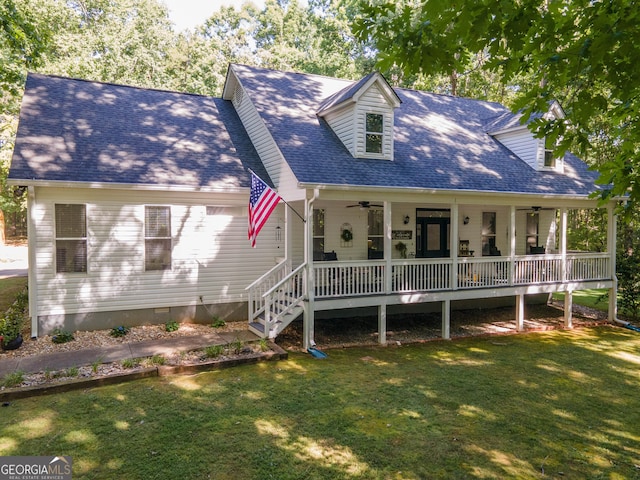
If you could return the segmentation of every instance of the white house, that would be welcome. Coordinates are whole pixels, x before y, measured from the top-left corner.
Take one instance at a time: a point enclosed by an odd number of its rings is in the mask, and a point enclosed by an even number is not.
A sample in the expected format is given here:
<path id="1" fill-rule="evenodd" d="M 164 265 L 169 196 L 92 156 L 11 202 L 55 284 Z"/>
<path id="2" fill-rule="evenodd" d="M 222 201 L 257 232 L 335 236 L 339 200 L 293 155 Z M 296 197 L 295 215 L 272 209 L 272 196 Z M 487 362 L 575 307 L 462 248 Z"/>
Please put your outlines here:
<path id="1" fill-rule="evenodd" d="M 57 327 L 72 330 L 183 320 L 208 321 L 213 314 L 229 319 L 247 319 L 253 332 L 273 338 L 294 319 L 304 314 L 305 347 L 313 342 L 314 316 L 347 309 L 377 308 L 381 343 L 385 343 L 386 314 L 416 305 L 436 305 L 442 312 L 442 336 L 448 338 L 451 303 L 464 300 L 515 299 L 517 324 L 522 329 L 525 296 L 563 291 L 570 307 L 572 291 L 587 288 L 615 288 L 615 217 L 612 202 L 608 208 L 608 244 L 606 252 L 573 252 L 567 250 L 566 227 L 568 210 L 598 207 L 589 195 L 597 189 L 595 173 L 571 153 L 555 159 L 543 139 L 536 139 L 518 117 L 500 104 L 393 88 L 376 72 L 357 82 L 231 64 L 222 99 L 40 75 L 28 76 L 9 179 L 11 185 L 28 187 L 30 272 L 29 283 L 33 335 L 45 334 Z M 273 186 L 290 206 L 279 205 L 258 237 L 257 248 L 252 249 L 247 239 L 247 209 L 251 169 Z M 546 115 L 563 115 L 559 106 L 553 103 Z M 611 295 L 610 316 L 615 316 L 615 295 Z M 572 323 L 568 307 L 565 320 Z"/>

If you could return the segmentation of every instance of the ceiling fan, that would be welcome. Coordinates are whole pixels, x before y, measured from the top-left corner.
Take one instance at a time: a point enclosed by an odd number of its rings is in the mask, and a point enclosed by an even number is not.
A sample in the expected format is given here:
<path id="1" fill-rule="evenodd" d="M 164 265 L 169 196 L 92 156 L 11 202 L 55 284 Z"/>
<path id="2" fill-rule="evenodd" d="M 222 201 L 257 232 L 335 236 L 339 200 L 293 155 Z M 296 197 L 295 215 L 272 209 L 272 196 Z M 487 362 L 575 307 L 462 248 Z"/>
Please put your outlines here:
<path id="1" fill-rule="evenodd" d="M 516 210 L 521 211 L 527 211 L 532 213 L 536 213 L 540 211 L 549 210 L 556 210 L 556 208 L 549 207 L 549 208 L 542 207 L 538 206 L 532 206 L 528 208 L 521 208 Z"/>
<path id="2" fill-rule="evenodd" d="M 377 204 L 373 204 L 368 201 L 360 201 L 356 204 L 352 205 L 347 205 L 347 208 L 360 207 L 358 208 L 364 209 L 368 209 L 372 207 L 384 208 L 383 207 L 383 205 Z"/>

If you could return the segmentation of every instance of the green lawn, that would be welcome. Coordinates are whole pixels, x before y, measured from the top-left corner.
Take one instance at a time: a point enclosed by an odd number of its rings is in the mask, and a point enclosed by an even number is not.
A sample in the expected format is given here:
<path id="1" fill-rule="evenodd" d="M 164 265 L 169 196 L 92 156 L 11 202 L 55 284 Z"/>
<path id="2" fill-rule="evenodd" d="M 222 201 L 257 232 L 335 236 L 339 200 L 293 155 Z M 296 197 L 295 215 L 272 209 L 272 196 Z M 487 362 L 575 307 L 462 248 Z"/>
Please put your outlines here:
<path id="1" fill-rule="evenodd" d="M 640 334 L 624 329 L 604 327 L 591 329 L 433 342 L 409 346 L 328 350 L 329 358 L 317 361 L 305 354 L 291 354 L 289 361 L 246 366 L 192 376 L 164 377 L 85 391 L 21 400 L 0 410 L 0 455 L 72 455 L 75 479 L 366 479 L 398 479 L 591 478 L 628 479 L 640 477 Z"/>
<path id="2" fill-rule="evenodd" d="M 18 293 L 22 291 L 27 285 L 27 277 L 11 277 L 13 278 L 0 279 L 0 315 L 4 313 L 14 301 Z"/>
<path id="3" fill-rule="evenodd" d="M 573 303 L 603 311 L 608 311 L 608 301 L 606 298 L 602 298 L 603 295 L 607 294 L 608 290 L 606 289 L 586 289 L 588 290 L 573 291 Z M 553 293 L 553 299 L 563 301 L 564 299 L 564 293 Z"/>

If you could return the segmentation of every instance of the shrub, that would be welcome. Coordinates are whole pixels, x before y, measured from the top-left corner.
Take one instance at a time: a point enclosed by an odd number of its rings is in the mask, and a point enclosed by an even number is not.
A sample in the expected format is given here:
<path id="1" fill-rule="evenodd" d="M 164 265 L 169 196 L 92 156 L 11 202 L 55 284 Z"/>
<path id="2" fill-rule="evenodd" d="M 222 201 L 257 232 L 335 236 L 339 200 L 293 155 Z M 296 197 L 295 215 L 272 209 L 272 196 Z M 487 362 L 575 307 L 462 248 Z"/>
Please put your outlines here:
<path id="1" fill-rule="evenodd" d="M 620 310 L 634 318 L 632 319 L 637 319 L 640 312 L 640 256 L 631 251 L 617 255 L 617 260 L 618 292 L 619 298 L 618 303 Z"/>
<path id="2" fill-rule="evenodd" d="M 111 329 L 110 334 L 111 336 L 116 338 L 121 337 L 122 337 L 128 334 L 130 330 L 128 327 L 123 326 L 119 326 Z"/>
<path id="3" fill-rule="evenodd" d="M 128 369 L 134 368 L 140 365 L 140 359 L 129 358 L 127 359 L 122 360 L 121 364 L 123 368 Z"/>
<path id="4" fill-rule="evenodd" d="M 74 337 L 72 333 L 61 329 L 57 328 L 53 331 L 52 342 L 58 344 L 66 343 L 74 340 Z"/>
<path id="5" fill-rule="evenodd" d="M 15 371 L 5 376 L 2 383 L 3 386 L 9 388 L 19 386 L 24 380 L 24 373 L 20 371 Z"/>
<path id="6" fill-rule="evenodd" d="M 28 293 L 26 289 L 18 294 L 14 302 L 0 319 L 0 335 L 1 339 L 0 343 L 6 344 L 14 340 L 20 335 L 24 325 L 24 321 L 25 313 L 28 308 Z"/>
<path id="7" fill-rule="evenodd" d="M 205 348 L 204 350 L 206 358 L 216 358 L 223 354 L 225 348 L 221 345 L 214 345 Z"/>
<path id="8" fill-rule="evenodd" d="M 178 330 L 180 326 L 178 322 L 174 321 L 170 321 L 165 324 L 165 328 L 166 332 L 173 332 Z"/>
<path id="9" fill-rule="evenodd" d="M 225 326 L 226 324 L 226 322 L 222 319 L 216 316 L 212 318 L 214 319 L 213 320 L 211 326 L 211 327 L 216 328 L 220 328 Z"/>

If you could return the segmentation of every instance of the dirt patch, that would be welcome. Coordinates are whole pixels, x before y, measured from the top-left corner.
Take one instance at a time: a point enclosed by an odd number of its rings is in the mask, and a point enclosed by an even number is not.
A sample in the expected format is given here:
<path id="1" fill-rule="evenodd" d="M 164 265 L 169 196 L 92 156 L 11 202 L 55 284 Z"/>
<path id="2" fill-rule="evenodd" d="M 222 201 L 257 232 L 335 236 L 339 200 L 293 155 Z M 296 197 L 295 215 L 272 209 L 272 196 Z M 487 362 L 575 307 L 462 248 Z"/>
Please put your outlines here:
<path id="1" fill-rule="evenodd" d="M 315 340 L 318 346 L 324 348 L 336 348 L 363 345 L 378 345 L 378 321 L 376 317 L 352 317 L 336 319 L 317 319 L 315 323 Z M 451 338 L 456 338 L 479 335 L 503 335 L 516 333 L 515 311 L 513 307 L 451 311 L 450 325 Z M 387 342 L 403 344 L 433 340 L 442 338 L 442 322 L 439 312 L 408 315 L 392 315 L 387 318 Z M 524 326 L 525 331 L 534 331 L 558 329 L 564 328 L 564 312 L 558 303 L 547 305 L 527 305 Z M 301 351 L 303 335 L 302 321 L 298 320 L 285 329 L 275 342 L 286 350 Z M 607 319 L 607 313 L 585 307 L 575 305 L 573 309 L 573 326 L 577 327 L 605 323 Z"/>

